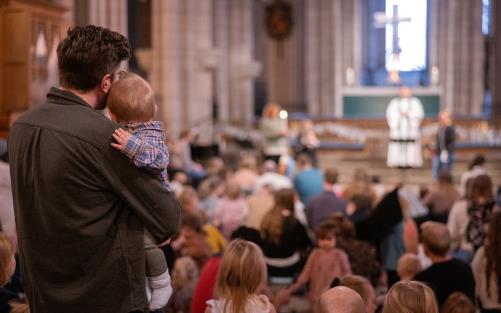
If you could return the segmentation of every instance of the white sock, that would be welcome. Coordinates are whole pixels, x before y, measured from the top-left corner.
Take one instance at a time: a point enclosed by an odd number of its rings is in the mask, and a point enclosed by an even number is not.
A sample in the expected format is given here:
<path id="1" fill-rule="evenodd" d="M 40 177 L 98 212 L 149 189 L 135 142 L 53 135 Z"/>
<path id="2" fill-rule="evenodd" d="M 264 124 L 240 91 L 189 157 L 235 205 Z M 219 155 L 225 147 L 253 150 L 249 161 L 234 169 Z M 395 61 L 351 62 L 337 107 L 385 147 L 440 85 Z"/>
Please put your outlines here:
<path id="1" fill-rule="evenodd" d="M 152 277 L 148 277 L 149 286 L 151 289 L 151 300 L 149 304 L 149 309 L 153 311 L 153 310 L 157 310 L 163 308 L 167 303 L 172 295 L 173 291 L 171 284 L 170 276 L 168 270 L 162 274 L 158 276 Z"/>

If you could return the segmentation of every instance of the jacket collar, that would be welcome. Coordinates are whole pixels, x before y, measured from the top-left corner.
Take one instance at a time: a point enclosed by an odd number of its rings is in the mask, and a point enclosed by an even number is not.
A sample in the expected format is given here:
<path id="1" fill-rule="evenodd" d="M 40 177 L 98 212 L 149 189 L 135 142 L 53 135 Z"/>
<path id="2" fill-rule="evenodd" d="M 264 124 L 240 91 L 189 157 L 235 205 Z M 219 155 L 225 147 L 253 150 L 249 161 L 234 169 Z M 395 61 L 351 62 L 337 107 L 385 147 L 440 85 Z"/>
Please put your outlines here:
<path id="1" fill-rule="evenodd" d="M 62 100 L 66 100 L 62 102 L 58 101 L 57 103 L 59 104 L 72 105 L 77 104 L 86 106 L 92 109 L 93 109 L 90 105 L 81 98 L 73 93 L 73 92 L 54 87 L 51 87 L 47 95 L 47 99 L 50 100 L 57 99 Z"/>

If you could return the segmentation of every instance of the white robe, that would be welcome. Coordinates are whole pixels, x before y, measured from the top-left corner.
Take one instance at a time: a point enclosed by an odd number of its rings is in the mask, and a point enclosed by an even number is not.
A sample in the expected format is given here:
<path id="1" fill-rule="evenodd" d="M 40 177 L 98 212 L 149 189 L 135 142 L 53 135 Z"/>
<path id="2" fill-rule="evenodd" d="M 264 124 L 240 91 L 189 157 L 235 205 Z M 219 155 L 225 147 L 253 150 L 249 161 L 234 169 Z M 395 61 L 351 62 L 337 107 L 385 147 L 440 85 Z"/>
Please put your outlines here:
<path id="1" fill-rule="evenodd" d="M 421 102 L 415 97 L 409 98 L 395 98 L 389 103 L 386 112 L 386 116 L 390 131 L 390 139 L 388 147 L 387 164 L 390 167 L 421 167 L 423 162 L 420 140 L 420 125 L 424 116 L 424 112 Z"/>

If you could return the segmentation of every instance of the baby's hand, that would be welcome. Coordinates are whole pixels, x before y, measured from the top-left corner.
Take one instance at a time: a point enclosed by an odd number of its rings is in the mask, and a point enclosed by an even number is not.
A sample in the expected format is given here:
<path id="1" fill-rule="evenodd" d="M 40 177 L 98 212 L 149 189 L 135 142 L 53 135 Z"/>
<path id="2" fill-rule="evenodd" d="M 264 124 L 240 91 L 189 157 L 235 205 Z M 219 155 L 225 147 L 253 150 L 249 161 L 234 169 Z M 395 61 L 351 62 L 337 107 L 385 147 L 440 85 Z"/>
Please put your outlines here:
<path id="1" fill-rule="evenodd" d="M 123 151 L 125 148 L 129 139 L 132 135 L 128 132 L 120 128 L 117 128 L 113 134 L 113 138 L 115 139 L 117 143 L 111 143 L 112 147 L 113 147 L 121 151 Z"/>

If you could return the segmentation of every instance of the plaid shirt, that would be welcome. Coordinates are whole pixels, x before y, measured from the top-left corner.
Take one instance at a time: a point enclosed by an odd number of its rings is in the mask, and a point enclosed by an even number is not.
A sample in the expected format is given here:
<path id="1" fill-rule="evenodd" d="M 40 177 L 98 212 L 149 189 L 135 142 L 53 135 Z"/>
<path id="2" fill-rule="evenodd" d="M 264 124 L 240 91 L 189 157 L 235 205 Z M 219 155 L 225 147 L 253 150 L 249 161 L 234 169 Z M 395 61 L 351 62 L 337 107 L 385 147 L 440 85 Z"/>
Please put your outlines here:
<path id="1" fill-rule="evenodd" d="M 140 167 L 144 167 L 153 172 L 159 175 L 160 179 L 165 186 L 170 190 L 168 182 L 167 169 L 169 162 L 169 154 L 165 142 L 165 135 L 162 122 L 158 121 L 150 121 L 143 123 L 135 123 L 126 125 L 126 129 L 132 134 L 122 152 L 132 161 L 135 166 Z"/>

